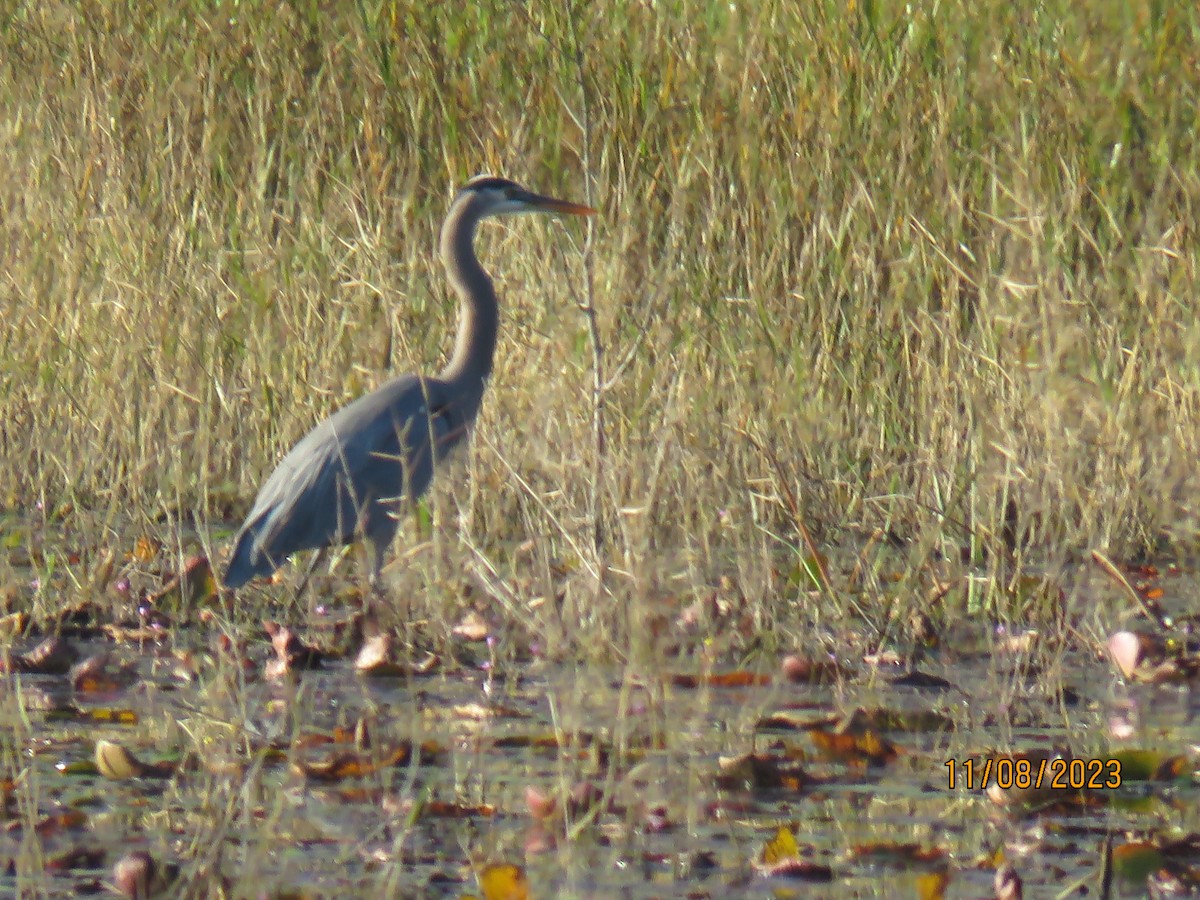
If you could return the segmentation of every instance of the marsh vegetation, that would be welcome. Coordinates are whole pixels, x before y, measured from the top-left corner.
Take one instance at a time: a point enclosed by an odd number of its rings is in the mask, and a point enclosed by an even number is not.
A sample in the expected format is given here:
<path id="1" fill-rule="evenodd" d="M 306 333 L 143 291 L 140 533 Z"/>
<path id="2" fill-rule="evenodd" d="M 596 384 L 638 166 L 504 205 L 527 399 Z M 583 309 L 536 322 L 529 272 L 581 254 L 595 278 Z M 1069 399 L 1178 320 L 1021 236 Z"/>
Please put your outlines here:
<path id="1" fill-rule="evenodd" d="M 1187 635 L 1200 478 L 1200 363 L 1197 118 L 1200 101 L 1200 13 L 1184 3 L 653 2 L 269 4 L 173 0 L 159 4 L 12 4 L 0 14 L 0 273 L 0 590 L 15 655 L 57 633 L 112 677 L 9 665 L 1 707 L 7 885 L 34 896 L 100 882 L 130 845 L 180 867 L 175 887 L 198 895 L 457 894 L 486 861 L 525 864 L 536 896 L 722 894 L 761 877 L 763 849 L 781 823 L 796 822 L 802 857 L 830 867 L 830 893 L 888 894 L 890 867 L 947 874 L 951 891 L 980 892 L 1004 848 L 1022 847 L 1046 887 L 1099 876 L 1104 845 L 1144 838 L 1169 863 L 1192 830 Z M 474 437 L 439 488 L 403 523 L 389 569 L 387 677 L 355 674 L 362 564 L 351 551 L 293 602 L 303 563 L 234 597 L 213 593 L 204 575 L 164 594 L 161 584 L 196 554 L 219 561 L 262 476 L 315 421 L 399 371 L 435 371 L 448 350 L 455 305 L 434 250 L 453 187 L 485 170 L 601 208 L 599 219 L 482 231 L 479 254 L 498 282 L 503 321 L 497 365 Z M 946 759 L 1054 749 L 1099 759 L 1153 745 L 1148 809 L 1089 804 L 1043 814 L 1079 839 L 1034 841 L 1027 813 L 995 816 L 984 793 L 941 791 Z M 281 621 L 325 653 L 324 667 L 267 678 L 263 620 Z M 179 764 L 161 783 L 134 766 L 111 792 L 96 740 Z M 870 739 L 829 754 L 792 740 L 837 718 L 899 749 L 879 758 Z M 318 734 L 374 759 L 321 786 L 309 759 Z M 1117 630 L 1141 631 L 1134 665 L 1114 669 L 1103 649 Z M 1125 686 L 1145 657 L 1176 653 L 1168 672 Z M 560 797 L 531 840 L 532 787 Z M 96 854 L 55 869 L 55 855 L 94 845 Z M 1093 550 L 1129 580 L 1121 589 L 1093 563 Z M 394 753 L 429 741 L 431 763 Z"/>

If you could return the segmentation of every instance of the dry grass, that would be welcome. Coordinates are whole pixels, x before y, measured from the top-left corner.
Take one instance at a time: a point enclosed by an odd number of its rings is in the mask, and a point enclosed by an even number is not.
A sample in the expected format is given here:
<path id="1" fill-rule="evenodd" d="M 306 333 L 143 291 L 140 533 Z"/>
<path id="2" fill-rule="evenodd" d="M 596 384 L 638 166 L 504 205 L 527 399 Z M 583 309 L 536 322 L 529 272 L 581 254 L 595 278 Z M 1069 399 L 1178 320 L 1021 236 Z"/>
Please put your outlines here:
<path id="1" fill-rule="evenodd" d="M 933 12 L 899 3 L 615 3 L 452 6 L 369 0 L 329 13 L 314 5 L 175 2 L 160 4 L 20 4 L 0 18 L 0 153 L 0 262 L 6 311 L 0 333 L 0 502 L 103 510 L 103 519 L 168 530 L 192 517 L 210 534 L 243 509 L 280 452 L 329 411 L 400 369 L 434 370 L 447 349 L 454 304 L 432 249 L 453 185 L 486 170 L 603 207 L 587 258 L 577 224 L 488 228 L 480 253 L 497 276 L 506 313 L 499 362 L 469 463 L 439 558 L 465 560 L 467 543 L 493 555 L 532 535 L 542 560 L 589 556 L 593 495 L 609 528 L 608 558 L 639 596 L 732 578 L 765 630 L 806 590 L 787 555 L 800 518 L 827 550 L 883 528 L 911 543 L 910 570 L 965 547 L 988 574 L 972 604 L 1010 597 L 999 545 L 1011 500 L 1018 571 L 1041 571 L 1097 544 L 1128 552 L 1191 540 L 1200 426 L 1196 130 L 1200 13 L 1186 4 L 946 2 Z M 610 444 L 599 490 L 593 494 L 591 356 L 585 321 L 572 304 L 591 284 L 611 365 L 641 338 L 636 358 L 606 395 Z"/>

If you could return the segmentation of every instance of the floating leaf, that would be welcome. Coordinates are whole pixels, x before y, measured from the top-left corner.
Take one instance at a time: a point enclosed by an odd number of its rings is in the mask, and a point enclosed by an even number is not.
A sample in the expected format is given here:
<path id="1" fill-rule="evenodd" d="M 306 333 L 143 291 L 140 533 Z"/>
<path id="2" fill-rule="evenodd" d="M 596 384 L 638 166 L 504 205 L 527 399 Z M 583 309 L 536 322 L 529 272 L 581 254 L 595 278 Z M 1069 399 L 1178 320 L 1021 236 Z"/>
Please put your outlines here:
<path id="1" fill-rule="evenodd" d="M 154 764 L 142 762 L 123 746 L 106 740 L 96 741 L 93 759 L 96 770 L 103 776 L 112 780 L 125 780 L 137 777 L 166 778 L 175 773 L 176 765 L 168 762 Z"/>
<path id="2" fill-rule="evenodd" d="M 145 624 L 134 626 L 128 626 L 117 623 L 106 623 L 100 627 L 104 634 L 115 643 L 126 643 L 141 644 L 161 642 L 167 640 L 170 636 L 170 632 L 162 627 Z"/>
<path id="3" fill-rule="evenodd" d="M 94 755 L 94 761 L 96 768 L 102 776 L 111 780 L 125 780 L 137 777 L 143 774 L 145 767 L 131 752 L 121 745 L 109 741 L 101 740 L 96 743 Z"/>
<path id="4" fill-rule="evenodd" d="M 760 857 L 760 862 L 769 866 L 784 860 L 796 859 L 799 855 L 799 847 L 792 829 L 787 826 L 780 826 L 774 836 L 764 844 Z"/>
<path id="5" fill-rule="evenodd" d="M 948 869 L 942 869 L 937 871 L 919 874 L 916 879 L 916 892 L 919 900 L 942 900 L 950 881 L 950 873 Z"/>
<path id="6" fill-rule="evenodd" d="M 811 861 L 798 859 L 786 859 L 772 866 L 761 869 L 761 874 L 771 879 L 787 879 L 811 882 L 826 883 L 833 880 L 833 869 L 827 865 Z"/>
<path id="7" fill-rule="evenodd" d="M 80 693 L 109 693 L 126 687 L 134 678 L 134 669 L 130 666 L 114 666 L 108 654 L 97 654 L 82 661 L 73 666 L 69 673 L 69 677 L 73 690 Z"/>
<path id="8" fill-rule="evenodd" d="M 83 810 L 69 808 L 46 816 L 38 821 L 34 826 L 34 831 L 40 836 L 44 838 L 60 834 L 65 831 L 83 829 L 88 823 L 88 816 Z M 21 830 L 23 822 L 20 818 L 7 823 L 6 830 L 11 831 Z"/>
<path id="9" fill-rule="evenodd" d="M 105 852 L 102 848 L 94 847 L 75 847 L 49 857 L 44 862 L 45 869 L 50 872 L 61 872 L 79 869 L 95 869 L 104 864 Z"/>
<path id="10" fill-rule="evenodd" d="M 355 660 L 354 669 L 360 674 L 372 677 L 403 677 L 409 674 L 408 668 L 392 660 L 392 640 L 389 634 L 381 632 L 366 638 Z"/>
<path id="11" fill-rule="evenodd" d="M 1185 654 L 1159 636 L 1141 632 L 1124 631 L 1111 634 L 1108 643 L 1109 654 L 1125 678 L 1149 684 L 1173 683 L 1190 680 L 1200 674 L 1200 657 Z"/>
<path id="12" fill-rule="evenodd" d="M 276 656 L 264 666 L 264 677 L 271 680 L 278 680 L 292 675 L 298 670 L 319 668 L 323 663 L 326 654 L 318 648 L 302 641 L 290 628 L 271 621 L 265 621 L 263 625 L 271 639 Z"/>
<path id="13" fill-rule="evenodd" d="M 724 688 L 743 688 L 770 684 L 772 678 L 768 675 L 739 670 L 726 673 L 711 674 L 701 677 L 681 673 L 670 676 L 670 682 L 675 686 L 687 688 L 695 688 L 701 685 Z"/>
<path id="14" fill-rule="evenodd" d="M 111 878 L 113 886 L 120 895 L 138 900 L 166 895 L 178 875 L 178 867 L 173 864 L 160 865 L 145 851 L 136 851 L 124 856 L 114 865 Z"/>
<path id="15" fill-rule="evenodd" d="M 473 642 L 485 641 L 491 632 L 491 625 L 477 612 L 471 609 L 452 630 L 452 634 L 465 640 Z"/>
<path id="16" fill-rule="evenodd" d="M 51 637 L 40 643 L 26 655 L 15 655 L 4 659 L 0 664 L 0 671 L 27 674 L 62 675 L 67 673 L 78 658 L 78 650 L 64 639 L 59 637 Z"/>
<path id="17" fill-rule="evenodd" d="M 515 708 L 496 704 L 485 705 L 477 702 L 462 704 L 457 704 L 450 709 L 450 713 L 453 717 L 461 720 L 478 721 L 485 721 L 495 719 L 525 719 L 530 717 L 529 713 Z"/>
<path id="18" fill-rule="evenodd" d="M 871 729 L 854 732 L 833 732 L 818 728 L 809 730 L 809 735 L 817 749 L 827 757 L 840 762 L 882 765 L 894 760 L 898 754 L 896 746 Z"/>
<path id="19" fill-rule="evenodd" d="M 827 865 L 802 858 L 801 849 L 791 828 L 787 826 L 780 826 L 773 837 L 766 842 L 754 864 L 761 875 L 774 879 L 787 879 L 822 882 L 832 881 L 833 876 L 832 869 Z"/>
<path id="20" fill-rule="evenodd" d="M 825 659 L 812 659 L 792 654 L 784 657 L 781 664 L 782 676 L 791 683 L 808 684 L 823 684 L 850 677 L 851 672 L 833 660 Z"/>
<path id="21" fill-rule="evenodd" d="M 1171 756 L 1155 750 L 1124 749 L 1112 753 L 1111 758 L 1120 763 L 1119 775 L 1122 782 L 1159 780 L 1168 781 L 1174 780 L 1190 775 L 1192 766 L 1189 758 L 1182 754 Z"/>
<path id="22" fill-rule="evenodd" d="M 460 819 L 480 817 L 490 817 L 495 815 L 497 808 L 489 804 L 480 804 L 474 805 L 432 800 L 421 804 L 418 814 L 420 819 L 429 818 Z"/>
<path id="23" fill-rule="evenodd" d="M 740 756 L 718 758 L 719 769 L 718 784 L 728 788 L 769 789 L 782 789 L 798 791 L 815 781 L 798 766 L 782 766 L 773 758 L 765 755 L 748 753 Z"/>
<path id="24" fill-rule="evenodd" d="M 829 713 L 809 710 L 779 710 L 759 719 L 755 725 L 756 730 L 766 730 L 770 729 L 779 730 L 808 731 L 812 729 L 835 725 L 838 720 Z"/>
<path id="25" fill-rule="evenodd" d="M 1137 883 L 1144 883 L 1149 876 L 1164 866 L 1165 858 L 1159 847 L 1149 841 L 1136 841 L 1117 846 L 1112 849 L 1112 861 L 1114 873 L 1125 880 Z"/>
<path id="26" fill-rule="evenodd" d="M 1017 872 L 1009 863 L 1003 863 L 996 870 L 993 885 L 995 900 L 1022 900 L 1023 892 L 1023 884 Z"/>
<path id="27" fill-rule="evenodd" d="M 478 875 L 479 886 L 485 900 L 529 900 L 529 885 L 524 869 L 518 865 L 505 863 L 487 865 Z"/>
<path id="28" fill-rule="evenodd" d="M 912 670 L 891 680 L 893 685 L 899 687 L 909 687 L 921 689 L 946 690 L 955 687 L 952 683 L 943 678 L 916 670 Z"/>
<path id="29" fill-rule="evenodd" d="M 939 847 L 926 847 L 920 844 L 879 841 L 861 844 L 852 848 L 849 854 L 850 858 L 862 862 L 869 862 L 876 865 L 887 863 L 902 866 L 913 864 L 941 864 L 947 859 L 947 851 Z"/>
<path id="30" fill-rule="evenodd" d="M 1133 677 L 1142 658 L 1144 641 L 1142 636 L 1135 632 L 1123 631 L 1112 634 L 1108 641 L 1108 648 L 1111 657 L 1124 677 L 1129 678 Z"/>
<path id="31" fill-rule="evenodd" d="M 384 752 L 376 753 L 340 752 L 320 761 L 293 760 L 292 767 L 296 773 L 312 780 L 328 783 L 334 783 L 353 778 L 359 778 L 372 775 L 386 768 L 409 765 L 413 758 L 413 745 L 406 741 Z M 422 760 L 431 760 L 441 753 L 442 747 L 432 742 L 426 742 L 418 747 Z"/>
<path id="32" fill-rule="evenodd" d="M 102 723 L 126 725 L 136 725 L 139 721 L 139 716 L 137 712 L 131 709 L 100 707 L 84 711 L 81 715 L 95 722 Z"/>

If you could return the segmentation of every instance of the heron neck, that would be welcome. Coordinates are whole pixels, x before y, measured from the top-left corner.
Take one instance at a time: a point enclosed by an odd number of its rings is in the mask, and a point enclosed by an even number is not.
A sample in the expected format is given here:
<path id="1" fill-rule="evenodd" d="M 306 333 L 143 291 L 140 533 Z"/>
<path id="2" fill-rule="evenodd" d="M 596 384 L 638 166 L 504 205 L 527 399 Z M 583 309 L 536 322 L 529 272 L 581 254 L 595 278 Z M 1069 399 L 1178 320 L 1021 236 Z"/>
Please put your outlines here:
<path id="1" fill-rule="evenodd" d="M 476 228 L 480 218 L 470 198 L 465 198 L 452 206 L 441 232 L 441 254 L 451 283 L 460 297 L 459 320 L 455 346 L 451 357 L 440 377 L 482 397 L 483 384 L 492 371 L 499 324 L 498 303 L 491 279 L 481 266 L 475 254 L 473 244 Z"/>

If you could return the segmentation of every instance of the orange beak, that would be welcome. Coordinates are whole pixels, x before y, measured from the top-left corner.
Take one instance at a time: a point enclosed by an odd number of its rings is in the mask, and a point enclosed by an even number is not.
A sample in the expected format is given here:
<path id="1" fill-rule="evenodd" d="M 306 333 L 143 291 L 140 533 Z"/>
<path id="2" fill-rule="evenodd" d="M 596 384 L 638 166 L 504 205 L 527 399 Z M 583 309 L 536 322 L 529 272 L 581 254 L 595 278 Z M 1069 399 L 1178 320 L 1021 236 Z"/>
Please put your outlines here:
<path id="1" fill-rule="evenodd" d="M 599 211 L 589 206 L 546 196 L 527 191 L 523 191 L 518 199 L 532 207 L 542 210 L 562 214 L 586 216 L 596 215 Z"/>

